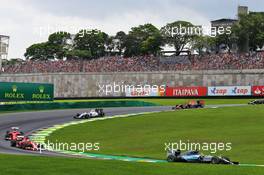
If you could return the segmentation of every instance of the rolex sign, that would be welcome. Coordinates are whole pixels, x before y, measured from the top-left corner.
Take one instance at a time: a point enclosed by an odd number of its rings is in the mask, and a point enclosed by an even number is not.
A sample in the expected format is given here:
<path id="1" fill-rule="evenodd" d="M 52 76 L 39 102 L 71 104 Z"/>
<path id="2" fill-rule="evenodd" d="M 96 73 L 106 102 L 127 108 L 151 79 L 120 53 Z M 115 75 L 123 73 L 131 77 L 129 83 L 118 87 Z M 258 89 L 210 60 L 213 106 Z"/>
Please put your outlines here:
<path id="1" fill-rule="evenodd" d="M 52 101 L 54 96 L 54 88 L 53 84 L 49 84 L 31 83 L 25 83 L 7 82 L 0 82 L 0 100 L 3 101 Z"/>

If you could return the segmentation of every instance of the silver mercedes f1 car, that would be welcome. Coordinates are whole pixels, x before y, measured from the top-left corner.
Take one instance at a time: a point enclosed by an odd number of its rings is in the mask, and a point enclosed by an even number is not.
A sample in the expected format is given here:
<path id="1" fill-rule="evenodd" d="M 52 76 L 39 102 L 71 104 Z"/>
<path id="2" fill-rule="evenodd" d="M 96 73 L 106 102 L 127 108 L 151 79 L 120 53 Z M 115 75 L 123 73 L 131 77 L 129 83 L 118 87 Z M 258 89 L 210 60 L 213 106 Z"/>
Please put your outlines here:
<path id="1" fill-rule="evenodd" d="M 230 159 L 226 157 L 218 156 L 204 155 L 200 153 L 198 152 L 200 151 L 188 151 L 183 153 L 182 154 L 180 150 L 169 150 L 167 154 L 167 161 L 170 162 L 178 162 L 195 163 L 199 163 L 224 164 L 237 165 L 240 163 L 238 162 L 234 162 L 230 160 Z"/>

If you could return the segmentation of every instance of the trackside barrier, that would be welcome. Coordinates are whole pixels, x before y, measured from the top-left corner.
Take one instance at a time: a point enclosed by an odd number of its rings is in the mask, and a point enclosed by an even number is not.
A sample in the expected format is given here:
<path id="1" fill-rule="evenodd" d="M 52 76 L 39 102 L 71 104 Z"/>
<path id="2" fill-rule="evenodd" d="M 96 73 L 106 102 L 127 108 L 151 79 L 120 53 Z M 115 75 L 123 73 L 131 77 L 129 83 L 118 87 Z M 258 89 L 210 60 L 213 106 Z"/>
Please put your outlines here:
<path id="1" fill-rule="evenodd" d="M 14 111 L 33 110 L 44 110 L 63 109 L 69 109 L 88 108 L 96 108 L 115 107 L 136 107 L 157 106 L 157 104 L 141 101 L 93 101 L 89 102 L 71 102 L 55 103 L 57 102 L 51 103 L 42 103 L 22 104 L 14 104 L 0 105 L 0 111 Z"/>

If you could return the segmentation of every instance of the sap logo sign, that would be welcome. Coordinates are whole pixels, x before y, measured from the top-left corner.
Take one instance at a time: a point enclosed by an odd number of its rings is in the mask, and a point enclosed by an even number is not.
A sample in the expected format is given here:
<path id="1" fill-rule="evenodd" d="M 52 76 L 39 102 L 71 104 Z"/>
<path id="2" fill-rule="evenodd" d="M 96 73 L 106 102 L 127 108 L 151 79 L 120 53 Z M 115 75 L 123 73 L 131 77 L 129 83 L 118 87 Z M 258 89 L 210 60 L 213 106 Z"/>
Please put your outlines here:
<path id="1" fill-rule="evenodd" d="M 211 96 L 242 96 L 251 95 L 251 86 L 217 86 L 219 87 L 215 86 L 217 87 L 208 87 L 208 95 Z"/>
<path id="2" fill-rule="evenodd" d="M 244 95 L 248 94 L 249 90 L 245 88 L 242 88 L 234 87 L 234 90 L 233 88 L 231 93 L 234 94 L 239 94 Z"/>
<path id="3" fill-rule="evenodd" d="M 211 89 L 211 93 L 215 95 L 226 95 L 228 91 L 227 89 L 222 88 L 218 88 L 214 87 L 216 88 Z"/>

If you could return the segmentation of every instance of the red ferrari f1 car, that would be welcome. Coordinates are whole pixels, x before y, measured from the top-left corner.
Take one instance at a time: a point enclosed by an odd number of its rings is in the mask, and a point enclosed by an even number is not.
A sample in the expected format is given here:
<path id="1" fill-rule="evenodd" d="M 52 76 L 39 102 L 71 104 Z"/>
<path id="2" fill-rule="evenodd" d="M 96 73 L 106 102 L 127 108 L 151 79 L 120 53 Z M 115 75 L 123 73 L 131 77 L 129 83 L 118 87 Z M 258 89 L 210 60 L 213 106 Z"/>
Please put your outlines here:
<path id="1" fill-rule="evenodd" d="M 34 142 L 32 142 L 29 138 L 29 137 L 24 136 L 24 133 L 20 131 L 21 130 L 17 127 L 12 127 L 10 131 L 7 131 L 5 136 L 5 140 L 10 141 L 10 145 L 11 147 L 15 147 L 27 150 L 37 151 L 39 147 L 39 145 Z"/>
<path id="2" fill-rule="evenodd" d="M 19 131 L 19 128 L 17 127 L 12 127 L 10 131 L 6 131 L 5 140 L 9 140 L 7 141 L 13 140 L 17 140 L 15 139 L 19 136 L 23 136 L 25 134 L 23 132 Z"/>
<path id="3" fill-rule="evenodd" d="M 39 147 L 38 144 L 35 143 L 31 141 L 28 137 L 22 136 L 18 136 L 16 140 L 11 140 L 11 146 L 14 147 L 15 147 L 27 150 L 36 151 L 37 151 Z"/>
<path id="4" fill-rule="evenodd" d="M 11 140 L 11 147 L 15 147 L 27 150 L 36 151 L 38 151 L 39 145 L 34 142 L 33 142 L 28 138 L 30 137 L 23 136 L 19 136 L 15 139 L 17 140 Z"/>

